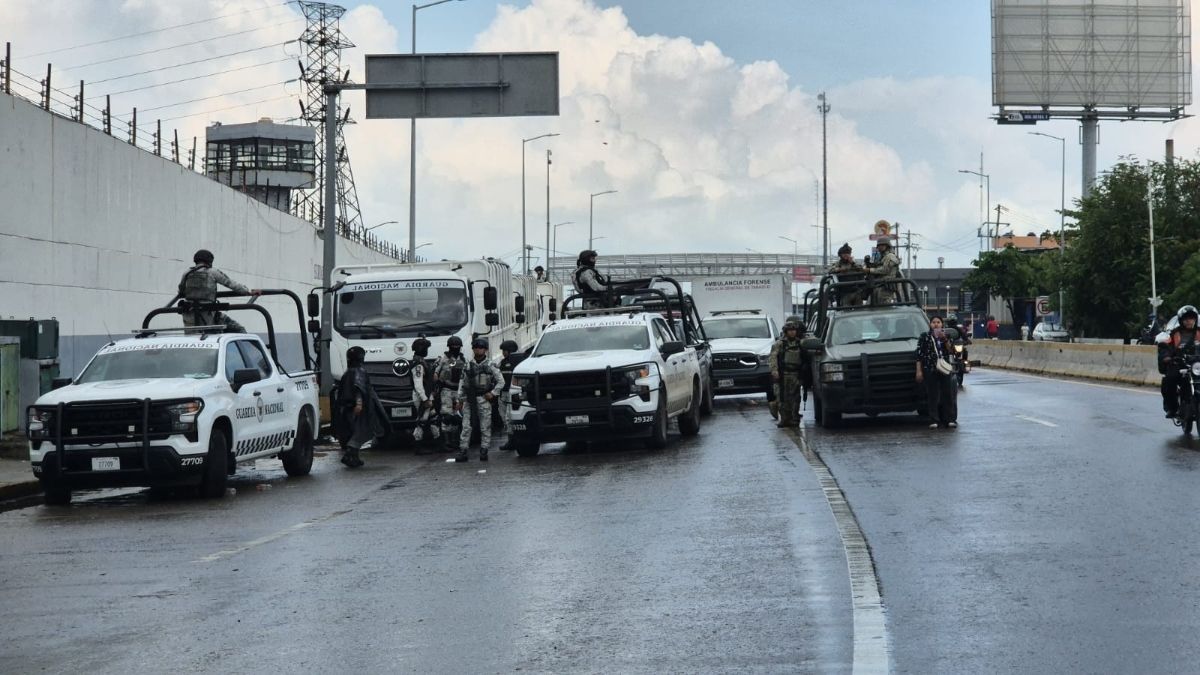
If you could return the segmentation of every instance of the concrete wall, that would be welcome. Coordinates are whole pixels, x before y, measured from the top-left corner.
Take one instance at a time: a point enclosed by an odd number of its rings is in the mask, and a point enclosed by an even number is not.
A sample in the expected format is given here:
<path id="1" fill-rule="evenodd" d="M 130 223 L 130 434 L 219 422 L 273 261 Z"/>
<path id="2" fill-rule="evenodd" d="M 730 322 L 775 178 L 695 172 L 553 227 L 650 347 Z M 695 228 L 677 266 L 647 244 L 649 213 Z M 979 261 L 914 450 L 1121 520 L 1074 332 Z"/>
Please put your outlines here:
<path id="1" fill-rule="evenodd" d="M 312 225 L 102 132 L 46 112 L 16 97 L 0 95 L 0 317 L 59 318 L 61 329 L 60 357 L 63 375 L 76 374 L 107 336 L 127 336 L 149 309 L 168 303 L 196 248 L 213 250 L 218 268 L 252 288 L 288 288 L 303 296 L 321 280 L 322 242 Z M 351 242 L 339 241 L 338 264 L 383 262 L 391 259 Z M 294 341 L 299 328 L 277 299 L 263 302 Z M 265 329 L 257 318 L 241 321 L 253 331 Z"/>
<path id="2" fill-rule="evenodd" d="M 973 360 L 977 359 L 985 366 L 1011 369 L 1041 374 L 1080 377 L 1139 385 L 1159 386 L 1161 376 L 1157 369 L 1157 352 L 1155 346 L 1094 344 L 994 340 L 977 340 L 970 346 L 970 355 Z"/>

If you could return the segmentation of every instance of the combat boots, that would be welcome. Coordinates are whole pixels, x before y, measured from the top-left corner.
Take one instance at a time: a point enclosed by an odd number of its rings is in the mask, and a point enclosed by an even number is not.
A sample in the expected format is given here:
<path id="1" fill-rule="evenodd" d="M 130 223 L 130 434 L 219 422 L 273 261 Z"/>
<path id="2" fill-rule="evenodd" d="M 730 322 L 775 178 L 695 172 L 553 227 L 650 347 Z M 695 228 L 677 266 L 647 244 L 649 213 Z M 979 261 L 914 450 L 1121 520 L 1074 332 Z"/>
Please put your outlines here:
<path id="1" fill-rule="evenodd" d="M 465 462 L 469 461 L 468 452 L 466 448 L 461 448 L 455 458 L 455 462 Z"/>
<path id="2" fill-rule="evenodd" d="M 489 449 L 485 446 L 481 446 L 479 452 L 479 460 L 482 462 L 488 462 L 488 455 Z"/>

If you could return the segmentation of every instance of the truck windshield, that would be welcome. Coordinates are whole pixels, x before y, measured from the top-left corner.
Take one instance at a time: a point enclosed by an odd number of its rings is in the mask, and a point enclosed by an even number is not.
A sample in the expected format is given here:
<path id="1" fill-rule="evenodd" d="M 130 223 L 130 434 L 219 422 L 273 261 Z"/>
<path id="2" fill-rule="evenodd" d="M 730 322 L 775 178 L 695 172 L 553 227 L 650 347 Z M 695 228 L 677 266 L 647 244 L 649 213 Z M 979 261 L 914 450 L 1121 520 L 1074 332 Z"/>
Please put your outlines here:
<path id="1" fill-rule="evenodd" d="M 916 340 L 922 332 L 923 325 L 917 318 L 908 316 L 847 316 L 836 319 L 832 328 L 832 345 L 840 345 L 895 341 Z"/>
<path id="2" fill-rule="evenodd" d="M 772 338 L 767 320 L 760 318 L 747 318 L 745 319 L 726 319 L 705 321 L 705 330 L 709 339 L 741 338 L 758 338 L 767 339 Z"/>
<path id="3" fill-rule="evenodd" d="M 349 286 L 339 294 L 336 308 L 335 327 L 340 334 L 353 338 L 382 338 L 452 335 L 466 325 L 468 317 L 466 289 L 462 281 L 436 281 L 388 282 Z"/>
<path id="4" fill-rule="evenodd" d="M 535 357 L 574 352 L 614 350 L 645 350 L 649 348 L 650 342 L 649 332 L 646 326 L 593 326 L 561 330 L 545 333 L 533 354 Z"/>
<path id="5" fill-rule="evenodd" d="M 164 379 L 175 378 L 206 379 L 215 376 L 219 351 L 214 343 L 213 348 L 164 348 L 144 347 L 135 349 L 121 346 L 113 347 L 111 351 L 103 351 L 93 359 L 77 380 L 79 384 L 132 379 Z"/>

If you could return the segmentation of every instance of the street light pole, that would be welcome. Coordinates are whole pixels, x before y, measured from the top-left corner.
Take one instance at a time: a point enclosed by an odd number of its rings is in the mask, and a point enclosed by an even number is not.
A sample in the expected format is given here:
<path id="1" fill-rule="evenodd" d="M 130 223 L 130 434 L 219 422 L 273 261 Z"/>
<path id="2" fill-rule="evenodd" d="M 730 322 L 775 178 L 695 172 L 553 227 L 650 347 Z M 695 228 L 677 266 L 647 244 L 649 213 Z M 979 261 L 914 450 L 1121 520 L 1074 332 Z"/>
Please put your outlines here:
<path id="1" fill-rule="evenodd" d="M 986 188 L 986 197 L 988 212 L 990 215 L 990 175 L 977 171 L 961 169 L 957 171 L 961 173 L 974 175 L 979 177 L 985 182 Z M 989 241 L 989 247 L 991 244 L 991 229 L 990 216 L 989 214 L 986 223 L 988 227 Z M 998 232 L 999 224 L 999 216 L 997 216 L 997 220 L 996 227 Z"/>
<path id="2" fill-rule="evenodd" d="M 1058 239 L 1060 271 L 1059 305 L 1060 323 L 1064 328 L 1066 324 L 1065 317 L 1064 291 L 1061 280 L 1061 270 L 1065 244 L 1064 239 L 1065 205 L 1065 138 L 1041 132 L 1029 132 L 1030 134 L 1058 140 L 1061 145 L 1060 201 L 1060 227 Z"/>
<path id="3" fill-rule="evenodd" d="M 823 178 L 822 182 L 823 216 L 823 265 L 825 269 L 829 267 L 828 255 L 829 251 L 828 204 L 827 140 L 826 125 L 827 115 L 831 109 L 827 101 L 825 93 L 821 92 L 818 96 L 820 102 L 818 106 L 822 120 L 822 166 Z"/>
<path id="4" fill-rule="evenodd" d="M 389 220 L 391 221 L 386 221 L 370 227 L 365 228 L 363 231 L 364 233 L 383 226 L 390 224 L 397 224 L 400 222 L 395 220 Z"/>
<path id="5" fill-rule="evenodd" d="M 521 187 L 522 197 L 521 201 L 522 219 L 522 245 L 523 269 L 524 274 L 529 274 L 527 246 L 526 213 L 526 168 L 525 145 L 529 142 L 544 138 L 559 136 L 559 133 L 546 133 L 526 139 L 522 139 L 522 172 Z"/>
<path id="6" fill-rule="evenodd" d="M 564 225 L 573 224 L 575 221 L 563 221 L 565 222 L 558 223 L 552 226 L 553 230 L 553 241 L 550 253 L 547 254 L 548 260 L 553 256 L 557 256 L 557 229 Z M 549 279 L 553 269 L 553 265 L 547 264 L 547 278 Z"/>
<path id="7" fill-rule="evenodd" d="M 551 157 L 552 153 L 550 149 L 546 149 L 546 248 L 547 266 L 549 265 L 551 238 L 550 207 L 550 170 L 552 162 Z"/>
<path id="8" fill-rule="evenodd" d="M 597 238 L 593 237 L 594 231 L 593 225 L 594 217 L 594 198 L 597 196 L 616 193 L 618 190 L 609 190 L 590 194 L 589 203 L 589 228 L 588 247 L 590 251 L 593 248 L 594 242 Z"/>
<path id="9" fill-rule="evenodd" d="M 779 238 L 792 242 L 794 246 L 794 251 L 793 256 L 794 258 L 798 257 L 798 243 L 796 239 L 789 237 L 780 235 Z M 793 264 L 795 261 L 793 259 Z"/>
<path id="10" fill-rule="evenodd" d="M 413 257 L 416 243 L 415 203 L 416 185 L 415 181 L 416 163 L 416 116 L 410 119 L 410 195 L 409 218 L 409 262 L 416 261 Z M 412 54 L 416 55 L 416 23 L 418 10 L 442 4 L 452 0 L 438 0 L 422 5 L 413 4 L 411 25 L 412 33 Z"/>

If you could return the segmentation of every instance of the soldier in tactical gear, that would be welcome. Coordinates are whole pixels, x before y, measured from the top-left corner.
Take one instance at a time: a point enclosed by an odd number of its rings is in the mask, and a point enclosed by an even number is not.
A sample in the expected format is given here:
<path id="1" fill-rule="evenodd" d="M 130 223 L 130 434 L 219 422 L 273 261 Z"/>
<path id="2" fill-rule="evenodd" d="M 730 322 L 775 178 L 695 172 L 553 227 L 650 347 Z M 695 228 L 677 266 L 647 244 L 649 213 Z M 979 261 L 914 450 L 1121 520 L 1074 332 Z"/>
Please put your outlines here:
<path id="1" fill-rule="evenodd" d="M 462 351 L 462 340 L 456 336 L 451 336 L 447 341 L 447 351 L 436 360 L 434 367 L 435 390 L 440 403 L 438 410 L 440 418 L 441 434 L 446 452 L 456 449 L 458 439 L 457 428 L 461 421 L 458 409 L 458 392 L 464 368 L 466 364 Z"/>
<path id="2" fill-rule="evenodd" d="M 333 401 L 334 425 L 343 450 L 341 462 L 349 468 L 361 467 L 364 463 L 360 456 L 360 451 L 371 448 L 377 439 L 387 434 L 386 411 L 370 383 L 368 374 L 363 367 L 366 351 L 361 347 L 355 346 L 348 349 L 346 355 L 347 367 L 336 388 L 336 396 Z"/>
<path id="3" fill-rule="evenodd" d="M 478 422 L 480 435 L 479 461 L 488 461 L 488 454 L 491 443 L 491 402 L 499 397 L 505 384 L 505 380 L 499 369 L 488 357 L 488 341 L 483 338 L 475 338 L 472 343 L 473 358 L 468 360 L 459 385 L 457 408 L 463 411 L 463 424 L 460 441 L 459 452 L 455 459 L 458 463 L 468 461 L 468 454 L 474 423 Z"/>
<path id="4" fill-rule="evenodd" d="M 238 293 L 254 296 L 261 295 L 261 290 L 251 289 L 231 279 L 221 271 L 213 268 L 214 256 L 210 251 L 201 248 L 193 256 L 194 266 L 183 275 L 178 286 L 178 294 L 189 306 L 194 307 L 206 303 L 212 303 L 217 301 L 218 284 Z M 220 312 L 208 310 L 195 309 L 182 314 L 184 326 L 225 325 L 225 332 L 243 333 L 247 331 L 242 325 Z"/>
<path id="5" fill-rule="evenodd" d="M 839 257 L 837 262 L 827 271 L 830 274 L 863 273 L 864 269 L 853 257 L 853 252 L 851 246 L 846 242 L 837 251 Z"/>
<path id="6" fill-rule="evenodd" d="M 878 239 L 877 244 L 878 260 L 868 265 L 866 272 L 869 276 L 884 282 L 873 292 L 873 304 L 895 304 L 897 295 L 895 284 L 887 283 L 888 281 L 902 278 L 900 270 L 901 264 L 900 260 L 893 250 L 890 237 L 884 236 Z"/>
<path id="7" fill-rule="evenodd" d="M 777 398 L 779 409 L 779 417 L 778 428 L 799 426 L 802 418 L 801 404 L 803 395 L 804 377 L 803 371 L 808 367 L 808 359 L 801 347 L 804 327 L 800 318 L 789 317 L 783 328 L 783 335 L 772 348 L 770 362 L 772 379 L 778 386 Z"/>
<path id="8" fill-rule="evenodd" d="M 511 387 L 513 372 L 518 364 L 525 359 L 528 355 L 518 352 L 519 346 L 514 340 L 505 340 L 500 347 L 503 355 L 498 365 L 500 371 L 504 379 L 504 386 L 499 398 L 499 410 L 503 425 L 503 431 L 506 436 L 505 443 L 498 448 L 503 451 L 509 451 L 515 449 L 512 443 L 511 419 L 512 411 Z"/>
<path id="9" fill-rule="evenodd" d="M 579 255 L 577 262 L 577 268 L 574 274 L 574 290 L 584 298 L 583 304 L 585 309 L 593 309 L 602 308 L 604 304 L 604 297 L 611 284 L 611 279 L 606 278 L 595 269 L 597 252 L 593 250 L 584 250 Z"/>
<path id="10" fill-rule="evenodd" d="M 412 342 L 413 355 L 411 372 L 413 391 L 412 400 L 417 416 L 417 425 L 412 432 L 414 440 L 419 443 L 426 438 L 435 440 L 441 437 L 441 430 L 437 423 L 438 411 L 434 408 L 435 390 L 435 379 L 434 368 L 427 363 L 428 353 L 431 342 L 422 335 Z M 415 454 L 427 454 L 427 450 L 419 444 Z"/>

